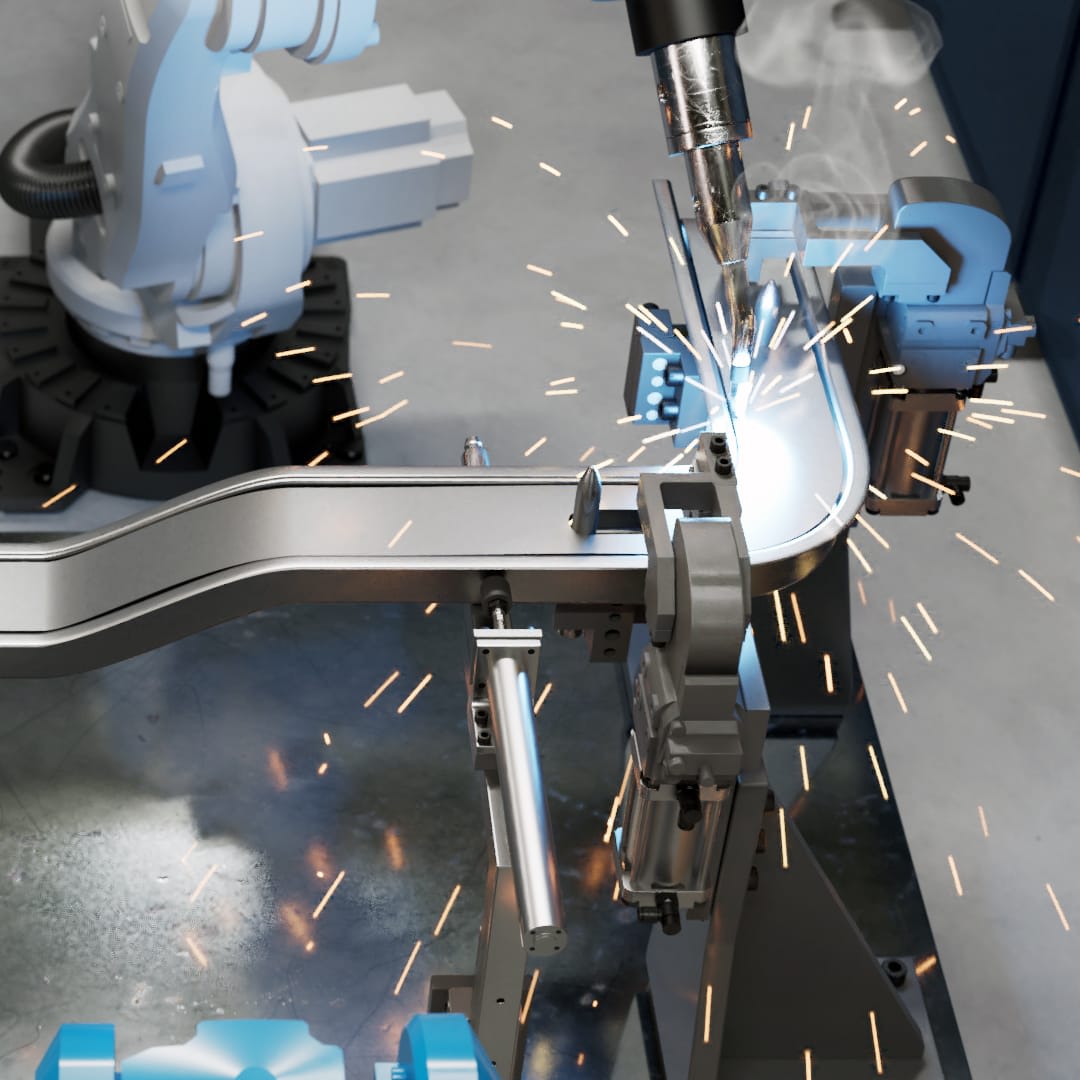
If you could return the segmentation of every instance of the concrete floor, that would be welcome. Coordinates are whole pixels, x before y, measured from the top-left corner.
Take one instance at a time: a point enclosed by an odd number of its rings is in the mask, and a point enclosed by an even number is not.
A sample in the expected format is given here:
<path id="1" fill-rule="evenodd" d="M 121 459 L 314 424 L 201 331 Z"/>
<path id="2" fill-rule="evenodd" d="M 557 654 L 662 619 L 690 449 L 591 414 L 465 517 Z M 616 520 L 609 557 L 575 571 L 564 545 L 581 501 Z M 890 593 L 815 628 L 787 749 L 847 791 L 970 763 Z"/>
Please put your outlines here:
<path id="1" fill-rule="evenodd" d="M 383 44 L 355 62 L 319 70 L 276 55 L 265 64 L 295 98 L 402 81 L 419 90 L 448 88 L 469 119 L 476 155 L 471 200 L 420 228 L 336 246 L 350 261 L 354 289 L 391 291 L 390 301 L 356 302 L 357 396 L 378 411 L 407 396 L 409 407 L 367 430 L 371 463 L 432 465 L 454 462 L 465 434 L 480 432 L 500 464 L 524 463 L 523 450 L 547 435 L 530 464 L 570 464 L 591 445 L 620 459 L 638 445 L 642 431 L 618 425 L 629 323 L 626 300 L 673 303 L 674 293 L 648 180 L 667 175 L 685 193 L 679 163 L 666 161 L 647 64 L 632 57 L 622 5 L 563 0 L 552 3 L 397 0 L 382 11 Z M 1078 743 L 1069 673 L 1080 637 L 1080 482 L 1058 467 L 1080 468 L 1079 454 L 1044 364 L 1015 362 L 992 393 L 1047 418 L 1019 418 L 954 448 L 949 471 L 971 473 L 974 487 L 966 507 L 945 506 L 935 519 L 876 522 L 891 548 L 861 539 L 874 571 L 853 596 L 856 646 L 975 1078 L 1074 1078 L 1080 1049 L 1077 932 L 1059 920 L 1046 886 L 1052 884 L 1066 919 L 1080 918 L 1080 794 L 1072 776 Z M 756 0 L 742 49 L 756 134 L 746 153 L 752 182 L 778 175 L 834 190 L 881 191 L 901 175 L 964 175 L 964 166 L 910 30 L 853 30 L 858 7 L 792 0 Z M 73 736 L 104 714 L 150 725 L 149 717 L 257 719 L 267 690 L 252 670 L 220 673 L 221 699 L 208 709 L 197 678 L 179 677 L 188 697 L 147 703 L 138 689 L 146 660 L 128 674 L 4 689 L 5 843 L 29 834 L 25 814 L 51 821 L 51 841 L 28 840 L 2 879 L 6 907 L 32 910 L 43 893 L 26 889 L 91 818 L 107 820 L 116 784 L 85 791 L 37 784 L 26 804 L 21 753 L 80 762 Z M 86 77 L 85 49 L 96 5 L 39 0 L 0 8 L 0 33 L 7 44 L 0 96 L 0 132 L 78 100 Z M 177 852 L 163 837 L 188 838 L 190 807 L 170 806 L 153 780 L 154 761 L 136 753 L 125 767 L 123 804 L 142 829 L 161 826 L 160 877 Z M 87 878 L 76 887 L 85 903 L 57 891 L 37 918 L 57 931 L 67 957 L 97 933 L 116 900 L 112 882 Z M 168 1031 L 142 1029 L 121 998 L 146 978 L 116 959 L 116 1019 L 130 1020 L 130 1048 L 186 1034 L 190 1015 Z M 132 501 L 89 495 L 47 525 L 65 529 L 91 528 L 135 509 Z M 0 1078 L 25 1076 L 45 1046 L 16 1053 L 35 1033 L 7 1031 L 0 1042 Z M 229 872 L 246 877 L 271 911 L 268 870 L 253 866 L 255 844 L 228 851 Z M 550 287 L 585 301 L 584 332 L 560 329 L 568 310 L 551 301 Z M 14 968 L 22 981 L 61 978 L 47 957 L 24 956 Z M 0 251 L 25 250 L 22 222 L 0 214 Z M 934 657 L 929 664 L 888 610 L 890 598 L 897 616 L 911 615 Z M 318 642 L 289 638 L 279 655 L 317 664 Z M 574 375 L 577 397 L 545 398 L 547 381 Z M 210 639 L 190 647 L 217 665 L 231 652 Z M 994 566 L 954 538 L 960 531 L 1000 559 Z M 55 993 L 40 1014 L 46 1031 L 66 1000 Z M 455 337 L 491 342 L 491 352 L 454 349 Z M 6 515 L 3 529 L 42 528 L 42 521 Z M 142 841 L 114 865 L 147 865 Z M 166 984 L 190 958 L 173 957 L 157 984 Z M 922 601 L 941 633 L 933 635 L 914 609 Z M 1022 568 L 1055 596 L 1049 601 L 1017 573 Z M 528 261 L 556 271 L 552 281 L 525 271 Z M 327 711 L 354 709 L 359 686 Z M 654 446 L 638 463 L 660 465 L 667 455 Z M 605 218 L 614 213 L 631 233 L 624 240 Z M 886 677 L 891 672 L 905 697 L 904 714 Z M 406 377 L 382 387 L 380 376 L 404 368 Z M 88 783 L 98 777 L 100 761 L 84 761 Z M 964 890 L 959 897 L 947 859 L 952 855 Z M 515 123 L 512 132 L 489 122 L 492 113 Z M 537 168 L 541 159 L 563 171 L 559 179 Z M 182 648 L 164 663 L 191 664 Z M 46 734 L 29 741 L 29 718 Z"/>

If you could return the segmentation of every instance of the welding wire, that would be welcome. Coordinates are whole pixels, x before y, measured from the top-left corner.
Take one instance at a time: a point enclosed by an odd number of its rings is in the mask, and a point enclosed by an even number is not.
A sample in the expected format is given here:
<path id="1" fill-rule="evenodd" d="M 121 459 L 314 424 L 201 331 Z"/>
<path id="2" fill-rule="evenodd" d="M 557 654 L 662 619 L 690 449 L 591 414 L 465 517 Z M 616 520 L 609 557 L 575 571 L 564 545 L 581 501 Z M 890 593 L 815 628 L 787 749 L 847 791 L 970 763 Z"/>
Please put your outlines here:
<path id="1" fill-rule="evenodd" d="M 422 940 L 417 940 L 393 992 L 393 996 L 398 996 L 418 953 L 422 943 Z"/>

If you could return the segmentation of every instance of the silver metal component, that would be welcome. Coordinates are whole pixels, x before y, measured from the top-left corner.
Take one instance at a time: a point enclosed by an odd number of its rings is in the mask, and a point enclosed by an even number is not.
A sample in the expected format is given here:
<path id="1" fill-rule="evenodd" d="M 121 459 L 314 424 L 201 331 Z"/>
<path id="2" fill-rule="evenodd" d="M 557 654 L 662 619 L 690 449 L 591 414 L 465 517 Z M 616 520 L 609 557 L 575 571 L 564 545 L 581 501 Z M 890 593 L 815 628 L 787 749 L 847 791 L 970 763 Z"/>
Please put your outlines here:
<path id="1" fill-rule="evenodd" d="M 669 152 L 673 154 L 751 137 L 752 132 L 745 92 L 735 50 L 735 39 L 731 34 L 691 40 L 668 46 L 652 53 L 659 101 L 666 132 Z"/>
<path id="2" fill-rule="evenodd" d="M 578 483 L 571 522 L 571 526 L 574 532 L 581 536 L 592 536 L 598 529 L 601 498 L 603 485 L 599 470 L 590 465 L 582 475 Z"/>
<path id="3" fill-rule="evenodd" d="M 474 687 L 486 684 L 507 835 L 521 922 L 522 941 L 528 952 L 549 956 L 562 950 L 567 944 L 550 821 L 539 759 L 532 702 L 532 688 L 536 673 L 542 632 L 535 630 L 478 630 L 474 632 L 476 655 Z"/>
<path id="4" fill-rule="evenodd" d="M 775 333 L 779 323 L 782 307 L 781 294 L 779 288 L 773 279 L 760 288 L 754 307 L 754 336 L 751 357 L 755 363 L 764 356 L 768 349 L 769 342 Z"/>
<path id="5" fill-rule="evenodd" d="M 479 436 L 471 436 L 466 441 L 462 457 L 462 465 L 473 468 L 487 468 L 491 466 L 490 456 Z"/>

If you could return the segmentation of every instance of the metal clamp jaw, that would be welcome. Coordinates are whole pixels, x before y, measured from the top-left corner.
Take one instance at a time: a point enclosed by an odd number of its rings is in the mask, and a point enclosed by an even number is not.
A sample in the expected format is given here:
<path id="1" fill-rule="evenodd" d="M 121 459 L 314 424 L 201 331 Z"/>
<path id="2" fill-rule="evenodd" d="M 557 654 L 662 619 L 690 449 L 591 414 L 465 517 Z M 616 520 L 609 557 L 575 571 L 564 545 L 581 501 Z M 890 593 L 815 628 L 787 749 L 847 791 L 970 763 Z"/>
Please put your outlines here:
<path id="1" fill-rule="evenodd" d="M 678 931 L 677 909 L 690 909 L 693 917 L 705 917 L 718 871 L 734 783 L 745 768 L 758 766 L 761 746 L 744 740 L 737 707 L 739 660 L 750 616 L 750 563 L 739 520 L 740 512 L 727 441 L 721 434 L 700 438 L 696 473 L 686 477 L 642 475 L 638 506 L 650 557 L 646 585 L 646 617 L 651 639 L 643 654 L 634 685 L 633 729 L 630 744 L 633 772 L 616 841 L 622 898 L 671 933 Z M 672 509 L 683 513 L 669 532 L 668 514 Z"/>

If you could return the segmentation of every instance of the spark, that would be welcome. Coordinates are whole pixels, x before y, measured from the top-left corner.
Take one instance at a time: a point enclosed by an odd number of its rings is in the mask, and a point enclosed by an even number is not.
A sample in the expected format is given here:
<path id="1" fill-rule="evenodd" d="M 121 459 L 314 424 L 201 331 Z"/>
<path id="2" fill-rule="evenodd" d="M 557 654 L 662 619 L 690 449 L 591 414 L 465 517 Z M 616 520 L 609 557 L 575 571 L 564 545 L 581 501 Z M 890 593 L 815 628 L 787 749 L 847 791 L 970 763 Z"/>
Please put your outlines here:
<path id="1" fill-rule="evenodd" d="M 950 134 L 945 134 L 945 140 L 951 144 L 955 145 L 957 142 L 956 138 Z"/>
<path id="2" fill-rule="evenodd" d="M 706 989 L 705 1004 L 703 1041 L 706 1046 L 710 1041 L 713 988 L 712 984 L 707 984 Z"/>
<path id="3" fill-rule="evenodd" d="M 861 552 L 852 538 L 848 536 L 846 543 L 863 567 L 868 576 L 873 573 L 872 568 Z"/>
<path id="4" fill-rule="evenodd" d="M 1068 467 L 1064 466 L 1060 466 L 1059 469 L 1062 473 L 1075 477 L 1080 478 L 1080 471 L 1072 469 Z"/>
<path id="5" fill-rule="evenodd" d="M 868 375 L 897 374 L 904 374 L 906 370 L 905 365 L 892 365 L 890 366 L 877 368 L 868 370 Z"/>
<path id="6" fill-rule="evenodd" d="M 313 459 L 307 463 L 307 467 L 316 467 L 326 461 L 330 456 L 330 450 L 324 450 Z"/>
<path id="7" fill-rule="evenodd" d="M 200 966 L 204 968 L 208 968 L 208 962 L 206 957 L 191 936 L 186 936 L 184 940 L 193 957 Z"/>
<path id="8" fill-rule="evenodd" d="M 1002 335 L 1006 334 L 1031 331 L 1035 330 L 1034 324 L 1022 324 L 996 329 L 991 332 L 995 335 Z"/>
<path id="9" fill-rule="evenodd" d="M 908 714 L 908 708 L 898 685 L 895 677 L 892 672 L 888 672 L 887 677 L 896 697 L 903 714 Z"/>
<path id="10" fill-rule="evenodd" d="M 854 247 L 854 242 L 849 242 L 830 269 L 829 273 L 835 273 L 844 260 Z"/>
<path id="11" fill-rule="evenodd" d="M 953 879 L 957 895 L 961 898 L 964 894 L 954 857 L 950 854 L 947 859 Z"/>
<path id="12" fill-rule="evenodd" d="M 387 545 L 387 550 L 392 550 L 413 524 L 413 519 L 408 519 L 394 535 Z"/>
<path id="13" fill-rule="evenodd" d="M 317 770 L 317 775 L 322 776 L 327 772 L 328 768 L 328 763 L 322 762 Z"/>
<path id="14" fill-rule="evenodd" d="M 875 1069 L 878 1076 L 884 1075 L 884 1069 L 878 1033 L 875 1011 L 869 1010 L 869 1016 L 875 1061 Z"/>
<path id="15" fill-rule="evenodd" d="M 980 824 L 984 837 L 984 838 L 989 838 L 989 833 L 987 819 L 985 811 L 983 807 L 980 804 L 977 808 Z"/>
<path id="16" fill-rule="evenodd" d="M 424 609 L 424 615 L 429 616 L 434 613 L 438 606 L 438 602 L 432 602 L 427 605 Z"/>
<path id="17" fill-rule="evenodd" d="M 391 298 L 391 292 L 359 292 L 354 294 L 355 299 L 365 300 L 372 299 L 387 299 Z"/>
<path id="18" fill-rule="evenodd" d="M 860 578 L 856 583 L 862 605 L 865 607 L 867 606 L 867 599 L 862 580 Z"/>
<path id="19" fill-rule="evenodd" d="M 726 336 L 728 332 L 726 321 L 722 305 L 719 301 L 716 301 L 715 308 L 722 333 Z"/>
<path id="20" fill-rule="evenodd" d="M 637 309 L 648 323 L 655 325 L 662 333 L 667 333 L 669 329 L 663 321 L 651 310 L 642 303 Z"/>
<path id="21" fill-rule="evenodd" d="M 556 177 L 561 177 L 562 175 L 561 171 L 545 162 L 542 161 L 537 164 L 541 169 Z"/>
<path id="22" fill-rule="evenodd" d="M 579 458 L 579 463 L 583 463 L 598 449 L 594 446 L 590 446 Z"/>
<path id="23" fill-rule="evenodd" d="M 397 708 L 398 715 L 403 714 L 406 710 L 424 689 L 429 685 L 433 678 L 433 674 L 429 673 L 424 676 L 413 690 Z"/>
<path id="24" fill-rule="evenodd" d="M 265 320 L 269 318 L 269 311 L 265 311 L 241 321 L 240 326 L 242 328 L 247 328 Z"/>
<path id="25" fill-rule="evenodd" d="M 371 406 L 365 406 L 343 412 L 332 416 L 332 422 L 338 422 L 342 420 L 353 418 L 360 416 L 370 411 Z"/>
<path id="26" fill-rule="evenodd" d="M 906 97 L 904 97 L 895 103 L 893 107 L 895 111 L 899 111 L 904 105 L 908 103 L 909 99 Z"/>
<path id="27" fill-rule="evenodd" d="M 621 417 L 616 420 L 616 425 L 625 425 L 625 424 L 637 422 L 643 419 L 642 414 L 632 414 L 632 415 Z"/>
<path id="28" fill-rule="evenodd" d="M 579 301 L 556 290 L 551 290 L 550 295 L 559 303 L 584 311 L 588 310 L 587 306 Z"/>
<path id="29" fill-rule="evenodd" d="M 493 349 L 492 343 L 461 340 L 456 339 L 451 342 L 452 346 L 463 348 L 471 348 L 485 350 L 489 350 Z"/>
<path id="30" fill-rule="evenodd" d="M 288 786 L 288 779 L 283 761 L 280 754 L 277 750 L 271 750 L 268 755 L 268 766 L 271 773 L 275 788 L 279 792 L 284 792 Z"/>
<path id="31" fill-rule="evenodd" d="M 537 698 L 533 709 L 534 715 L 538 714 L 546 702 L 553 688 L 553 683 L 549 680 Z"/>
<path id="32" fill-rule="evenodd" d="M 317 347 L 313 346 L 308 346 L 275 353 L 276 358 L 283 358 L 301 355 L 307 355 L 317 351 Z"/>
<path id="33" fill-rule="evenodd" d="M 570 389 L 549 390 L 545 391 L 545 396 L 575 396 L 579 393 L 578 389 L 572 388 Z"/>
<path id="34" fill-rule="evenodd" d="M 1054 596 L 1032 577 L 1021 569 L 1017 571 L 1021 577 L 1046 597 L 1049 601 L 1054 602 Z"/>
<path id="35" fill-rule="evenodd" d="M 620 891 L 620 883 L 618 879 L 615 880 L 612 896 L 612 901 L 617 901 L 619 897 Z"/>
<path id="36" fill-rule="evenodd" d="M 214 864 L 206 873 L 188 899 L 189 906 L 194 903 L 202 892 L 212 877 L 219 868 L 219 864 Z"/>
<path id="37" fill-rule="evenodd" d="M 305 951 L 310 953 L 310 952 L 314 951 L 315 945 L 314 940 L 309 940 L 305 946 Z"/>
<path id="38" fill-rule="evenodd" d="M 906 616 L 901 616 L 900 621 L 928 662 L 932 662 L 932 657 L 913 626 L 910 621 Z"/>
<path id="39" fill-rule="evenodd" d="M 792 121 L 789 126 L 789 129 L 785 146 L 785 150 L 791 152 L 796 127 L 796 123 Z"/>
<path id="40" fill-rule="evenodd" d="M 327 746 L 332 746 L 332 741 L 329 732 L 324 732 L 323 734 L 324 744 Z"/>
<path id="41" fill-rule="evenodd" d="M 823 654 L 824 668 L 827 693 L 831 695 L 835 693 L 835 689 L 833 676 L 832 661 L 830 654 L 826 652 Z"/>
<path id="42" fill-rule="evenodd" d="M 764 405 L 758 407 L 757 411 L 760 412 L 791 401 L 801 396 L 799 392 L 797 392 L 774 400 Z"/>
<path id="43" fill-rule="evenodd" d="M 394 828 L 385 829 L 384 837 L 389 861 L 393 870 L 400 871 L 405 867 L 405 860 L 399 836 Z"/>
<path id="44" fill-rule="evenodd" d="M 307 279 L 289 286 L 285 290 L 286 294 L 289 294 L 309 288 L 313 284 L 311 280 Z"/>
<path id="45" fill-rule="evenodd" d="M 549 278 L 554 276 L 554 272 L 551 270 L 531 263 L 526 265 L 526 269 L 541 276 L 549 277 Z"/>
<path id="46" fill-rule="evenodd" d="M 786 384 L 780 388 L 779 392 L 783 394 L 790 390 L 811 380 L 817 375 L 816 371 L 813 370 L 800 377 Z"/>
<path id="47" fill-rule="evenodd" d="M 612 214 L 607 214 L 607 221 L 625 238 L 629 237 L 629 232 L 621 222 Z"/>
<path id="48" fill-rule="evenodd" d="M 539 439 L 522 453 L 525 458 L 529 457 L 544 445 L 549 439 L 545 436 Z"/>
<path id="49" fill-rule="evenodd" d="M 807 130 L 813 105 L 807 105 L 805 110 L 801 127 L 803 130 Z"/>
<path id="50" fill-rule="evenodd" d="M 917 977 L 920 977 L 928 972 L 937 966 L 938 962 L 936 955 L 929 955 L 915 964 L 914 971 Z"/>
<path id="51" fill-rule="evenodd" d="M 888 603 L 888 608 L 891 622 L 895 625 L 897 620 L 893 598 L 889 598 Z"/>
<path id="52" fill-rule="evenodd" d="M 302 152 L 307 153 L 321 152 L 329 150 L 329 144 L 315 144 L 313 145 L 305 146 Z"/>
<path id="53" fill-rule="evenodd" d="M 639 457 L 646 452 L 647 446 L 641 445 L 627 457 L 627 464 L 632 464 Z"/>
<path id="54" fill-rule="evenodd" d="M 185 437 L 161 455 L 155 461 L 155 465 L 161 464 L 189 443 L 189 439 Z"/>
<path id="55" fill-rule="evenodd" d="M 965 370 L 971 371 L 988 370 L 1006 370 L 1009 365 L 1003 362 L 997 362 L 993 363 L 965 365 Z"/>
<path id="56" fill-rule="evenodd" d="M 665 468 L 670 468 L 678 464 L 696 448 L 693 444 L 677 454 L 665 464 Z"/>
<path id="57" fill-rule="evenodd" d="M 704 363 L 703 359 L 700 353 L 690 342 L 687 338 L 678 328 L 674 328 L 673 333 L 677 340 L 685 346 L 698 363 L 700 365 Z"/>
<path id="58" fill-rule="evenodd" d="M 724 395 L 704 385 L 698 381 L 689 377 L 684 377 L 684 383 L 693 387 L 705 394 L 705 395 L 726 403 L 726 399 Z M 710 416 L 715 415 L 718 410 L 710 410 Z"/>
<path id="59" fill-rule="evenodd" d="M 976 442 L 976 438 L 965 433 L 961 433 L 950 429 L 938 428 L 937 433 L 942 435 L 961 439 L 965 441 Z"/>
<path id="60" fill-rule="evenodd" d="M 394 989 L 393 996 L 399 996 L 402 987 L 421 947 L 421 940 L 417 940 Z"/>
<path id="61" fill-rule="evenodd" d="M 462 887 L 459 882 L 454 888 L 437 923 L 433 933 L 433 937 L 438 937 L 442 930 L 454 904 L 460 894 Z"/>
<path id="62" fill-rule="evenodd" d="M 665 344 L 644 328 L 636 325 L 635 329 L 637 333 L 646 338 L 666 353 L 673 355 L 675 351 Z"/>
<path id="63" fill-rule="evenodd" d="M 1066 917 L 1059 901 L 1050 883 L 1048 881 L 1045 887 L 1065 931 L 1070 931 L 1070 925 Z"/>
<path id="64" fill-rule="evenodd" d="M 864 518 L 858 512 L 855 516 L 857 522 L 887 550 L 891 549 L 887 540 Z"/>
<path id="65" fill-rule="evenodd" d="M 781 845 L 781 866 L 783 870 L 789 870 L 789 865 L 788 844 L 787 839 L 786 816 L 783 806 L 778 808 L 779 822 L 779 830 Z"/>
<path id="66" fill-rule="evenodd" d="M 234 243 L 241 243 L 253 239 L 262 237 L 266 234 L 264 230 L 259 230 L 253 232 L 236 236 L 232 239 Z"/>
<path id="67" fill-rule="evenodd" d="M 919 154 L 928 144 L 928 140 L 923 140 L 909 153 L 909 157 L 913 158 Z"/>
<path id="68" fill-rule="evenodd" d="M 909 475 L 914 479 L 946 494 L 953 497 L 957 494 L 955 490 L 928 477 L 922 475 L 912 471 Z"/>
<path id="69" fill-rule="evenodd" d="M 621 802 L 625 796 L 625 792 L 629 783 L 633 765 L 633 756 L 629 754 L 617 797 L 621 804 Z"/>
<path id="70" fill-rule="evenodd" d="M 1014 425 L 1016 421 L 1010 418 L 1002 416 L 996 416 L 979 412 L 971 412 L 970 417 L 993 424 L 997 423 L 1009 425 Z"/>
<path id="71" fill-rule="evenodd" d="M 821 339 L 821 344 L 826 344 L 835 338 L 844 331 L 845 331 L 850 324 L 850 320 L 842 320 L 838 326 Z"/>
<path id="72" fill-rule="evenodd" d="M 804 1080 L 813 1080 L 813 1072 L 812 1055 L 811 1050 L 808 1048 L 803 1050 L 804 1059 L 805 1075 Z"/>
<path id="73" fill-rule="evenodd" d="M 794 308 L 779 324 L 769 344 L 769 351 L 775 351 L 782 343 L 795 318 L 796 312 Z"/>
<path id="74" fill-rule="evenodd" d="M 187 861 L 190 856 L 198 846 L 199 841 L 194 841 L 185 854 L 179 861 L 186 866 Z"/>
<path id="75" fill-rule="evenodd" d="M 378 385 L 385 385 L 405 375 L 405 370 L 399 370 L 395 372 L 382 377 L 378 381 Z"/>
<path id="76" fill-rule="evenodd" d="M 526 1021 L 536 987 L 539 979 L 540 973 L 539 969 L 535 969 L 533 973 L 524 1003 L 519 1016 L 519 1021 L 523 1026 Z"/>
<path id="77" fill-rule="evenodd" d="M 874 245 L 882 238 L 889 229 L 889 224 L 887 223 L 877 231 L 863 249 L 864 252 L 869 252 Z"/>
<path id="78" fill-rule="evenodd" d="M 870 392 L 872 396 L 880 396 L 891 395 L 906 396 L 909 392 L 909 388 L 873 388 Z"/>
<path id="79" fill-rule="evenodd" d="M 427 149 L 422 149 L 419 153 L 423 156 L 427 156 L 439 160 L 446 160 L 447 155 L 444 153 Z"/>
<path id="80" fill-rule="evenodd" d="M 803 347 L 804 352 L 810 351 L 830 330 L 837 326 L 837 322 L 833 321 L 811 338 Z"/>
<path id="81" fill-rule="evenodd" d="M 783 377 L 783 375 L 778 373 L 774 377 L 764 388 L 760 390 L 758 396 L 763 397 L 770 393 L 770 392 Z"/>
<path id="82" fill-rule="evenodd" d="M 409 404 L 409 399 L 403 399 L 380 413 L 370 417 L 366 417 L 354 425 L 357 430 L 370 424 L 381 421 L 405 407 Z"/>
<path id="83" fill-rule="evenodd" d="M 669 235 L 667 238 L 672 251 L 673 252 L 680 267 L 685 267 L 686 264 L 684 256 L 673 237 Z"/>
<path id="84" fill-rule="evenodd" d="M 784 276 L 786 278 L 790 276 L 790 272 L 792 268 L 796 254 L 796 252 L 792 251 L 789 256 L 785 265 Z"/>
<path id="85" fill-rule="evenodd" d="M 804 744 L 800 744 L 799 748 L 800 766 L 804 791 L 809 792 L 811 789 L 806 747 Z"/>
<path id="86" fill-rule="evenodd" d="M 966 417 L 967 422 L 974 424 L 988 430 L 993 430 L 993 425 L 978 419 L 975 419 L 970 416 Z"/>
<path id="87" fill-rule="evenodd" d="M 576 381 L 576 377 L 572 376 L 549 381 L 549 386 L 554 387 L 565 385 Z"/>
<path id="88" fill-rule="evenodd" d="M 910 448 L 905 448 L 904 453 L 925 467 L 931 467 L 931 462 Z"/>
<path id="89" fill-rule="evenodd" d="M 841 327 L 842 334 L 847 344 L 850 345 L 854 344 L 854 339 L 847 325 Z"/>
<path id="90" fill-rule="evenodd" d="M 787 643 L 787 634 L 781 598 L 778 590 L 774 590 L 773 594 L 777 626 L 780 642 Z"/>
<path id="91" fill-rule="evenodd" d="M 791 602 L 796 622 L 797 630 L 801 644 L 807 644 L 807 639 L 805 631 L 800 607 L 797 596 L 794 591 L 791 594 Z"/>
<path id="92" fill-rule="evenodd" d="M 330 886 L 322 899 L 312 913 L 312 919 L 318 919 L 325 907 L 345 876 L 345 871 L 341 870 L 336 877 L 334 881 Z"/>
<path id="93" fill-rule="evenodd" d="M 378 699 L 400 676 L 400 671 L 394 670 L 374 692 L 364 703 L 364 709 L 371 707 Z"/>
<path id="94" fill-rule="evenodd" d="M 1002 413 L 1012 416 L 1017 416 L 1038 419 L 1047 419 L 1047 414 L 1043 413 L 1007 408 L 1002 408 Z"/>
<path id="95" fill-rule="evenodd" d="M 560 328 L 576 330 L 582 330 L 585 328 L 584 324 L 576 322 L 563 321 L 559 323 Z"/>
<path id="96" fill-rule="evenodd" d="M 353 376 L 351 372 L 346 372 L 316 377 L 311 380 L 312 385 L 322 384 L 331 382 L 352 380 Z"/>
<path id="97" fill-rule="evenodd" d="M 922 107 L 917 106 L 909 110 L 907 115 L 910 117 L 916 116 L 922 112 Z"/>
<path id="98" fill-rule="evenodd" d="M 492 115 L 490 118 L 491 122 L 508 130 L 513 130 L 514 124 L 496 115 Z"/>
<path id="99" fill-rule="evenodd" d="M 888 802 L 890 798 L 878 757 L 875 749 L 872 744 L 868 744 L 868 754 L 884 801 Z"/>
<path id="100" fill-rule="evenodd" d="M 999 560 L 975 543 L 957 531 L 954 535 L 959 540 L 967 545 L 995 565 L 999 565 Z"/>

